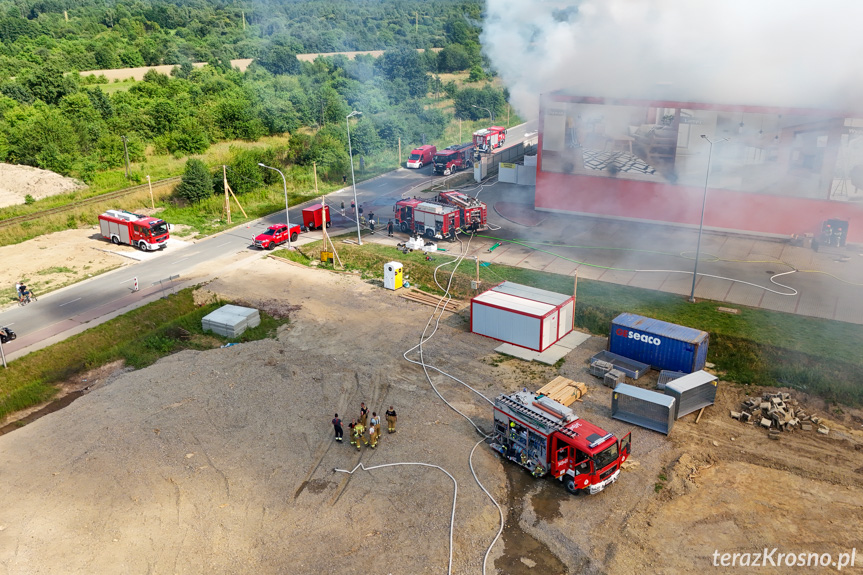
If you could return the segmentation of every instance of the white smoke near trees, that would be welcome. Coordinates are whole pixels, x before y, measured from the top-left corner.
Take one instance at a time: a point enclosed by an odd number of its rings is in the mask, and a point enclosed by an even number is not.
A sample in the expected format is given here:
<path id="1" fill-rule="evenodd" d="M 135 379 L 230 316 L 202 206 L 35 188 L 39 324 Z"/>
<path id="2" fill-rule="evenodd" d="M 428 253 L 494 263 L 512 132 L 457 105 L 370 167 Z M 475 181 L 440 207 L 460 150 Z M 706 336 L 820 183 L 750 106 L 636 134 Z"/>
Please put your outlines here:
<path id="1" fill-rule="evenodd" d="M 481 38 L 483 49 L 511 92 L 511 101 L 523 118 L 537 117 L 539 94 L 561 89 L 575 95 L 615 98 L 662 99 L 728 104 L 831 108 L 848 110 L 860 107 L 863 102 L 863 1 L 852 0 L 585 0 L 577 3 L 534 0 L 488 0 Z"/>

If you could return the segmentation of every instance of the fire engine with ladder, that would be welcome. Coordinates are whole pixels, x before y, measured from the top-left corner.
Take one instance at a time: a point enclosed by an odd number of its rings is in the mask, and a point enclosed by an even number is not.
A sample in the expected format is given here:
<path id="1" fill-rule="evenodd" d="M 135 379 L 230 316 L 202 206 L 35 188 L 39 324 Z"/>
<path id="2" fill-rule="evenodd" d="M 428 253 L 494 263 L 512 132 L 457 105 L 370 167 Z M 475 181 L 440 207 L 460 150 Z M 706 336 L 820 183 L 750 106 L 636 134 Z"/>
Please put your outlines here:
<path id="1" fill-rule="evenodd" d="M 488 229 L 487 220 L 487 207 L 484 202 L 455 190 L 442 192 L 435 198 L 438 202 L 458 207 L 462 229 L 466 232 L 471 232 L 480 231 Z"/>
<path id="2" fill-rule="evenodd" d="M 169 226 L 164 220 L 133 213 L 123 210 L 109 210 L 99 216 L 100 230 L 103 237 L 111 241 L 116 245 L 123 244 L 132 245 L 144 251 L 151 251 L 165 248 L 169 237 Z"/>
<path id="3" fill-rule="evenodd" d="M 395 223 L 402 232 L 424 236 L 428 238 L 447 239 L 452 241 L 455 237 L 460 225 L 460 212 L 458 207 L 420 198 L 398 200 L 394 206 L 394 213 Z"/>
<path id="4" fill-rule="evenodd" d="M 497 396 L 494 403 L 494 428 L 491 447 L 504 457 L 528 469 L 534 477 L 550 476 L 561 481 L 570 493 L 586 492 L 594 495 L 618 479 L 621 465 L 629 456 L 631 448 L 631 433 L 621 439 L 576 416 L 571 409 L 543 395 L 524 391 Z"/>
<path id="5" fill-rule="evenodd" d="M 507 132 L 503 126 L 493 126 L 488 128 L 478 130 L 473 133 L 473 143 L 478 152 L 490 152 L 497 148 L 502 147 L 505 143 Z"/>

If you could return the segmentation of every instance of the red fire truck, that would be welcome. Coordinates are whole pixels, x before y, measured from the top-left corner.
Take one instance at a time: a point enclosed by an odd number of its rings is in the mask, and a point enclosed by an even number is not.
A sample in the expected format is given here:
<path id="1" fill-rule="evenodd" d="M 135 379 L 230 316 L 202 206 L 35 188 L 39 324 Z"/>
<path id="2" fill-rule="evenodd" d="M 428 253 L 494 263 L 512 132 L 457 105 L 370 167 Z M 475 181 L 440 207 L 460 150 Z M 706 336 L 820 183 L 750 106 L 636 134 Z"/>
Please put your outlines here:
<path id="1" fill-rule="evenodd" d="M 458 207 L 460 212 L 460 219 L 463 230 L 473 232 L 487 229 L 487 207 L 485 203 L 475 198 L 454 190 L 451 191 L 441 192 L 435 200 L 441 203 L 451 205 Z"/>
<path id="2" fill-rule="evenodd" d="M 477 130 L 473 135 L 473 141 L 474 145 L 479 152 L 490 152 L 504 145 L 507 132 L 505 128 L 501 126 L 493 126 L 488 128 Z"/>
<path id="3" fill-rule="evenodd" d="M 122 210 L 109 210 L 98 217 L 102 236 L 117 245 L 124 244 L 135 246 L 144 251 L 151 251 L 164 248 L 169 237 L 169 226 L 164 220 L 133 213 Z"/>
<path id="4" fill-rule="evenodd" d="M 449 175 L 453 173 L 473 166 L 473 162 L 474 146 L 472 142 L 454 145 L 437 152 L 434 157 L 434 173 L 438 174 Z"/>
<path id="5" fill-rule="evenodd" d="M 594 495 L 618 479 L 621 465 L 629 456 L 631 449 L 631 433 L 621 439 L 576 416 L 571 409 L 545 396 L 526 391 L 499 395 L 494 402 L 494 429 L 491 447 L 504 457 L 528 469 L 536 478 L 548 475 L 561 481 L 570 493 L 587 492 Z"/>
<path id="6" fill-rule="evenodd" d="M 402 232 L 423 235 L 429 238 L 448 239 L 453 240 L 460 225 L 459 212 L 458 207 L 418 198 L 397 201 L 394 208 L 395 225 L 399 226 Z"/>

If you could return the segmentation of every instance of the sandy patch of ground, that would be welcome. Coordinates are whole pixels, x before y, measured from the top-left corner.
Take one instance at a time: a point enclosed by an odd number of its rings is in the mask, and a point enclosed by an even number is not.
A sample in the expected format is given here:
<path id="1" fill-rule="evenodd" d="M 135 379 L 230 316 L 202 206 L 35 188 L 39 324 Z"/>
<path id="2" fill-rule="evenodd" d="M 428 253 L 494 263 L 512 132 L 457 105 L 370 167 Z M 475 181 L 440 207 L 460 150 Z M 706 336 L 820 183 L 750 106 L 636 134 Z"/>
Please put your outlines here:
<path id="1" fill-rule="evenodd" d="M 102 239 L 96 226 L 90 228 L 67 230 L 36 238 L 20 244 L 0 247 L 0 259 L 4 264 L 0 269 L 0 305 L 14 302 L 14 284 L 23 279 L 37 296 L 134 261 L 120 256 L 116 252 L 130 251 L 135 254 L 135 249 L 130 246 L 115 246 Z"/>
<path id="2" fill-rule="evenodd" d="M 65 177 L 50 171 L 27 166 L 0 163 L 0 207 L 23 204 L 25 203 L 25 197 L 29 195 L 38 200 L 50 196 L 74 191 L 86 187 L 81 181 Z"/>
<path id="3" fill-rule="evenodd" d="M 264 308 L 278 303 L 292 318 L 275 339 L 208 351 L 177 353 L 144 370 L 116 374 L 64 409 L 0 437 L 4 489 L 0 491 L 0 571 L 7 574 L 115 572 L 120 564 L 127 572 L 308 573 L 446 573 L 454 482 L 436 468 L 403 465 L 344 475 L 333 470 L 414 462 L 441 465 L 458 481 L 453 573 L 481 573 L 482 557 L 498 529 L 498 513 L 474 481 L 469 464 L 471 450 L 481 438 L 470 424 L 441 402 L 419 367 L 403 360 L 402 353 L 417 342 L 432 310 L 381 288 L 380 283 L 264 259 L 221 274 L 200 295 L 203 302 L 212 293 Z M 554 480 L 536 480 L 480 443 L 471 459 L 477 476 L 504 506 L 507 527 L 490 556 L 489 572 L 513 575 L 575 573 L 690 573 L 710 569 L 712 551 L 757 551 L 766 544 L 795 552 L 839 552 L 860 545 L 863 492 L 863 444 L 857 412 L 827 413 L 807 404 L 807 411 L 829 419 L 830 436 L 798 432 L 770 442 L 763 431 L 728 418 L 728 408 L 739 405 L 743 391 L 722 383 L 717 400 L 696 426 L 691 415 L 678 421 L 669 438 L 610 419 L 610 391 L 587 374 L 585 360 L 607 343 L 593 337 L 566 358 L 559 375 L 586 382 L 590 393 L 574 407 L 579 415 L 619 435 L 633 431 L 633 463 L 614 485 L 597 495 L 572 497 Z M 423 346 L 426 361 L 457 376 L 487 396 L 546 383 L 554 370 L 495 355 L 496 342 L 470 333 L 467 311 L 443 317 L 437 335 Z M 384 436 L 376 449 L 334 442 L 330 420 L 337 411 L 345 423 L 356 416 L 361 400 L 379 414 L 392 404 L 399 413 L 399 432 Z M 491 408 L 482 398 L 438 374 L 431 377 L 440 394 L 483 428 L 490 427 Z"/>

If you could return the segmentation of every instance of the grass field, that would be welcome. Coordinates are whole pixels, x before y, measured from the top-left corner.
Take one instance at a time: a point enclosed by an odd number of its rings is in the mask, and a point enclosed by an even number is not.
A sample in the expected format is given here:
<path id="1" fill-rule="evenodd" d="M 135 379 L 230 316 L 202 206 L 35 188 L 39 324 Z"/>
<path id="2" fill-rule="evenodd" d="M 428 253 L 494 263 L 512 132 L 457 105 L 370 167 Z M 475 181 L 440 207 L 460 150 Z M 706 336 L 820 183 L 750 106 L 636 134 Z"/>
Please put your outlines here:
<path id="1" fill-rule="evenodd" d="M 710 334 L 708 361 L 715 364 L 726 380 L 744 384 L 789 386 L 817 395 L 829 401 L 855 406 L 863 405 L 863 332 L 859 325 L 740 306 L 738 315 L 717 312 L 720 302 L 706 300 L 693 304 L 674 294 L 588 280 L 578 280 L 575 326 L 598 335 L 608 335 L 612 320 L 622 312 L 634 313 L 706 331 Z M 480 267 L 479 277 L 483 286 L 490 287 L 505 280 L 565 294 L 573 293 L 574 277 L 492 264 Z M 394 259 L 393 248 L 369 243 L 361 247 L 335 241 L 339 255 L 348 269 L 359 270 L 365 278 L 383 279 L 383 264 Z M 433 269 L 452 257 L 438 254 L 433 261 L 426 261 L 424 253 L 397 254 L 397 259 L 404 264 L 406 278 L 414 286 L 432 293 L 443 293 L 434 282 Z M 475 277 L 474 261 L 463 261 L 450 285 L 453 297 L 468 299 L 477 293 L 469 287 Z M 320 242 L 303 246 L 301 253 L 279 250 L 273 254 L 307 264 L 320 258 Z M 439 280 L 444 286 L 453 267 L 445 265 L 439 273 Z"/>

